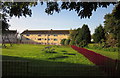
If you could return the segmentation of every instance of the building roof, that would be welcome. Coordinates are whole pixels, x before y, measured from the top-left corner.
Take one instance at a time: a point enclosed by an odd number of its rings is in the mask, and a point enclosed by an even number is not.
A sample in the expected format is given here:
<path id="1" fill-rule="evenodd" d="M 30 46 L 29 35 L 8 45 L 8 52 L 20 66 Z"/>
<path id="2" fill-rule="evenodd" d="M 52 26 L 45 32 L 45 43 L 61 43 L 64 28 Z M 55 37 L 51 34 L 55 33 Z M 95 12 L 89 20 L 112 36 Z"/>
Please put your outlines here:
<path id="1" fill-rule="evenodd" d="M 54 30 L 50 29 L 52 30 L 26 30 L 21 33 L 22 34 L 69 34 L 69 30 Z"/>

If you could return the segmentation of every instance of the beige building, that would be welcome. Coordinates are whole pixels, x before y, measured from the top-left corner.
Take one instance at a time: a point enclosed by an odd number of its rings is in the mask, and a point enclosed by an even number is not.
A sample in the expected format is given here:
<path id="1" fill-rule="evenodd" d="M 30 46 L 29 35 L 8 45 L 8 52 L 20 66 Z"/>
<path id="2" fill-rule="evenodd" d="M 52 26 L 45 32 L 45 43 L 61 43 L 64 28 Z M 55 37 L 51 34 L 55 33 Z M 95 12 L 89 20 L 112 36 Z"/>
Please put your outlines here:
<path id="1" fill-rule="evenodd" d="M 52 30 L 26 30 L 21 33 L 21 42 L 23 43 L 27 43 L 40 44 L 47 45 L 45 44 L 50 45 L 60 45 L 61 40 L 64 39 L 68 39 L 69 35 L 69 30 L 54 30 L 50 29 Z"/>

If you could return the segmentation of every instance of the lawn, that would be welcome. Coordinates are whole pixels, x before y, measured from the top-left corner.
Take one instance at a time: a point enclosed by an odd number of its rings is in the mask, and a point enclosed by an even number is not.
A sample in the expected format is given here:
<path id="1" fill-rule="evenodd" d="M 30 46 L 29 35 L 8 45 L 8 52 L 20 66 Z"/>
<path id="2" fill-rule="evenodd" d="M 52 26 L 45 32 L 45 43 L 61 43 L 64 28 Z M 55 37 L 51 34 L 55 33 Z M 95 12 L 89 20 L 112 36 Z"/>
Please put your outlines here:
<path id="1" fill-rule="evenodd" d="M 84 48 L 86 48 L 87 49 L 95 52 L 108 57 L 114 59 L 119 59 L 120 61 L 120 56 L 119 58 L 120 54 L 118 50 L 120 48 L 116 47 L 112 48 L 113 47 L 107 48 L 103 48 L 99 46 L 97 45 L 99 44 L 94 44 L 96 43 L 92 44 L 88 44 L 88 46 Z"/>
<path id="2" fill-rule="evenodd" d="M 13 47 L 3 48 L 2 51 L 2 60 L 6 60 L 21 61 L 27 61 L 28 63 L 28 69 L 27 74 L 29 71 L 29 75 L 32 76 L 102 76 L 104 75 L 102 71 L 100 71 L 96 65 L 95 65 L 82 55 L 68 46 L 52 46 L 53 49 L 55 49 L 55 51 L 50 53 L 48 53 L 42 50 L 49 45 L 42 45 L 24 44 L 14 44 Z M 4 64 L 10 69 L 10 65 L 12 69 L 7 71 L 11 73 L 11 70 L 15 73 L 17 71 L 14 69 L 19 69 L 16 67 L 22 68 L 19 66 L 23 63 L 2 63 Z M 16 75 L 20 75 L 20 71 L 21 72 L 24 74 L 27 72 L 20 70 L 19 70 L 19 73 L 16 73 Z M 25 67 L 24 65 L 21 67 Z M 25 73 L 24 73 L 22 72 L 26 72 Z M 4 65 L 3 66 L 4 68 Z"/>
<path id="3" fill-rule="evenodd" d="M 95 52 L 108 57 L 114 59 L 119 59 L 120 60 L 120 58 L 118 56 L 119 53 L 117 52 L 112 52 L 106 51 L 95 49 L 87 48 L 87 49 Z"/>

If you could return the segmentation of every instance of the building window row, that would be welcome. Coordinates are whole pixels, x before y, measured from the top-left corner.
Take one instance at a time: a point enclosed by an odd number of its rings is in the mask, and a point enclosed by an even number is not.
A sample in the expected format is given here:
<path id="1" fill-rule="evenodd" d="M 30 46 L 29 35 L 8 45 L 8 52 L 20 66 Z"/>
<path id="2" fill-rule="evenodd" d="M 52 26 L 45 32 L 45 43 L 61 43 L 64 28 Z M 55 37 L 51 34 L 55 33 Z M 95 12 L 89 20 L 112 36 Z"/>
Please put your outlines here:
<path id="1" fill-rule="evenodd" d="M 57 41 L 57 39 L 51 39 L 47 38 L 49 39 L 44 38 L 46 39 L 42 38 L 38 38 L 38 40 L 49 40 L 47 41 L 52 40 Z"/>
<path id="2" fill-rule="evenodd" d="M 44 35 L 47 36 L 51 36 L 49 33 L 48 35 Z M 59 36 L 56 34 L 52 35 L 55 36 Z M 31 36 L 28 34 L 26 34 L 26 36 Z M 37 36 L 42 36 L 40 34 Z"/>
<path id="3" fill-rule="evenodd" d="M 39 44 L 50 45 L 57 45 L 57 43 L 41 43 L 43 42 L 39 43 Z"/>
<path id="4" fill-rule="evenodd" d="M 46 39 L 42 38 L 38 38 L 38 40 L 49 40 L 47 41 L 52 40 L 57 41 L 59 39 L 51 39 L 47 38 L 49 39 L 44 38 Z M 31 40 L 28 38 L 26 38 L 26 40 Z"/>

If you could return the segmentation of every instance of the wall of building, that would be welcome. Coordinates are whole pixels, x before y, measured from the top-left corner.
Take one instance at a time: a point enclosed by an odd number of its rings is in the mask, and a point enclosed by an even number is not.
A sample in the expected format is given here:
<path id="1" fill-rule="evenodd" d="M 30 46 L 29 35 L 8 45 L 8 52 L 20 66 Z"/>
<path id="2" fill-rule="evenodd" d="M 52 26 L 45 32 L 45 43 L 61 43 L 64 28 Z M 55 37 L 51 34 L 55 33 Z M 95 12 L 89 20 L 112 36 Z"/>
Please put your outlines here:
<path id="1" fill-rule="evenodd" d="M 23 34 L 22 37 L 22 42 L 26 42 L 30 43 L 28 42 L 33 43 L 31 42 L 35 43 L 44 44 L 56 45 L 60 45 L 61 40 L 64 39 L 68 39 L 69 35 L 70 34 Z"/>

